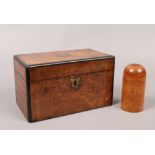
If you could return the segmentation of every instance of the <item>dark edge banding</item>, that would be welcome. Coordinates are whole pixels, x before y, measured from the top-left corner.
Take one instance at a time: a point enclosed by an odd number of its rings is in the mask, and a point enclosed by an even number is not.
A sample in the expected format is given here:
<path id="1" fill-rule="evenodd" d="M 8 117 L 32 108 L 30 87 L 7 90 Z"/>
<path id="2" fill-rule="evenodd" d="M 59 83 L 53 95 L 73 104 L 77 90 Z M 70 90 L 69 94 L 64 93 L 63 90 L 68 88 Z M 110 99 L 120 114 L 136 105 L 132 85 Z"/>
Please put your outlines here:
<path id="1" fill-rule="evenodd" d="M 113 77 L 112 81 L 113 79 L 112 84 L 112 93 L 111 106 L 113 104 L 113 100 L 114 88 L 114 80 L 115 68 L 115 57 L 113 57 Z"/>
<path id="2" fill-rule="evenodd" d="M 28 67 L 26 67 L 26 81 L 27 95 L 27 104 L 28 118 L 28 122 L 31 122 L 29 123 L 33 122 L 32 119 L 32 115 L 31 106 L 31 102 L 30 89 L 30 68 Z"/>
<path id="3" fill-rule="evenodd" d="M 30 67 L 18 58 L 18 55 L 16 55 L 15 54 L 14 59 L 18 62 L 23 66 L 25 67 L 26 82 L 26 86 L 27 98 L 27 118 L 28 122 L 32 122 L 31 109 L 31 105 L 30 90 L 30 70 L 29 69 Z"/>

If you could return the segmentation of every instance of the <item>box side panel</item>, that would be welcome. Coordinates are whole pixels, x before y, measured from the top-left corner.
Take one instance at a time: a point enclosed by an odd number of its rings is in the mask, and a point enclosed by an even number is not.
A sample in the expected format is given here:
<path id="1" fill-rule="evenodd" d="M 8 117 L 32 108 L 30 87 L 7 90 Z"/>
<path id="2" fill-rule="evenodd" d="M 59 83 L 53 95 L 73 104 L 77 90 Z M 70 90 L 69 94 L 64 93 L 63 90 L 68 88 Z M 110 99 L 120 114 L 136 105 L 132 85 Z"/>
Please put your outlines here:
<path id="1" fill-rule="evenodd" d="M 26 71 L 24 67 L 25 66 L 22 66 L 15 58 L 14 61 L 14 69 L 15 79 L 16 95 L 16 100 L 17 104 L 25 116 L 27 118 L 28 118 L 27 103 L 27 95 L 26 80 Z"/>
<path id="2" fill-rule="evenodd" d="M 77 62 L 65 64 L 60 64 L 48 66 L 40 67 L 34 67 L 30 69 L 30 76 L 31 82 L 39 81 L 43 80 L 47 80 L 53 78 L 63 77 L 72 75 L 76 75 L 83 74 L 99 72 L 104 71 L 108 71 L 113 69 L 113 64 L 114 58 L 107 58 L 109 59 L 95 60 L 83 62 Z"/>
<path id="3" fill-rule="evenodd" d="M 111 70 L 106 70 L 98 72 L 83 74 L 77 75 L 77 77 L 80 77 L 79 88 L 75 90 L 72 86 L 71 80 L 71 76 L 69 76 L 57 78 L 31 82 L 30 90 L 31 98 L 32 120 L 34 121 L 38 121 L 50 118 L 66 115 L 79 112 L 85 111 L 110 105 L 112 104 L 113 79 L 113 75 L 114 71 L 112 67 Z M 113 62 L 115 61 L 111 61 L 113 67 Z"/>
<path id="4" fill-rule="evenodd" d="M 26 81 L 26 74 L 25 67 L 18 62 L 20 61 L 15 58 L 14 59 L 14 70 L 18 73 L 19 73 L 23 80 Z"/>

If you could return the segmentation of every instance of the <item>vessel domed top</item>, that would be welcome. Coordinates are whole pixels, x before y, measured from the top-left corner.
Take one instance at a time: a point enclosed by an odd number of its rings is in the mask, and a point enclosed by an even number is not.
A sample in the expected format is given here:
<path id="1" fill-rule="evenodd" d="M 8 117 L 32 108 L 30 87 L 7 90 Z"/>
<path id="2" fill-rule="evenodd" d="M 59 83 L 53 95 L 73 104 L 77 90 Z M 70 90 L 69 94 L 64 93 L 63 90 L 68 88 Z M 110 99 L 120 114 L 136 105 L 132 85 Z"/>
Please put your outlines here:
<path id="1" fill-rule="evenodd" d="M 124 74 L 141 76 L 145 76 L 146 75 L 146 71 L 144 67 L 142 65 L 138 64 L 131 64 L 127 66 L 126 66 L 124 70 Z"/>

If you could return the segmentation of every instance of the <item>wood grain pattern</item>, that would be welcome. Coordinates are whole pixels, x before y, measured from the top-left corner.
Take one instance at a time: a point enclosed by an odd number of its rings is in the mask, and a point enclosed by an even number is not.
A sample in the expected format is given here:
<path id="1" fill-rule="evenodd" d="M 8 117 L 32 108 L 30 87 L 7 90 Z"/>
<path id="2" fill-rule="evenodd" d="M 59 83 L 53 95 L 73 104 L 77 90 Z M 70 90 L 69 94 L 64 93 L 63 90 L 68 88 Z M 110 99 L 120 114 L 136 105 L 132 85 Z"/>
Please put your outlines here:
<path id="1" fill-rule="evenodd" d="M 100 72 L 92 74 L 86 74 L 80 75 L 80 87 L 77 91 L 71 87 L 71 77 L 59 78 L 49 80 L 45 80 L 38 82 L 32 82 L 31 85 L 31 102 L 32 116 L 32 120 L 35 121 L 43 120 L 49 118 L 61 116 L 78 112 L 89 110 L 106 106 L 111 105 L 112 103 L 113 72 L 114 71 L 106 71 L 104 72 Z"/>
<path id="2" fill-rule="evenodd" d="M 44 80 L 59 77 L 63 77 L 67 76 L 83 74 L 90 73 L 113 70 L 114 60 L 112 57 L 111 59 L 101 60 L 92 61 L 82 62 L 72 63 L 57 65 L 42 67 L 40 67 L 30 68 L 30 76 L 31 82 L 36 81 Z"/>
<path id="3" fill-rule="evenodd" d="M 14 60 L 15 68 L 16 96 L 17 102 L 18 105 L 30 122 L 40 121 L 46 119 L 66 115 L 74 113 L 93 109 L 102 107 L 107 106 L 112 104 L 113 94 L 113 89 L 114 67 L 115 60 L 114 56 L 88 49 L 82 50 L 61 51 L 57 52 L 50 52 L 31 54 L 19 55 L 15 57 L 18 61 Z M 80 78 L 79 88 L 75 89 L 72 85 L 71 79 L 73 76 Z M 76 59 L 76 62 L 71 61 Z M 66 63 L 62 63 L 63 60 Z M 17 63 L 19 61 L 22 63 Z"/>
<path id="4" fill-rule="evenodd" d="M 82 49 L 80 50 L 74 50 L 64 51 L 48 52 L 37 53 L 21 55 L 18 56 L 20 60 L 21 60 L 28 65 L 34 65 L 38 64 L 49 63 L 65 61 L 81 59 L 92 58 L 107 56 L 107 54 L 95 51 L 96 50 L 86 49 Z"/>
<path id="5" fill-rule="evenodd" d="M 122 109 L 129 112 L 139 112 L 143 111 L 144 103 L 145 87 L 146 75 L 146 71 L 144 67 L 138 64 L 129 64 L 124 70 L 123 80 L 122 95 Z"/>
<path id="6" fill-rule="evenodd" d="M 14 58 L 14 70 L 19 74 L 20 74 L 21 77 L 25 80 L 26 80 L 26 74 L 24 66 L 22 65 Z"/>
<path id="7" fill-rule="evenodd" d="M 18 62 L 14 59 L 14 70 L 15 78 L 16 94 L 16 100 L 17 104 L 21 110 L 24 114 L 26 118 L 28 117 L 27 106 L 27 96 L 26 83 L 25 78 L 26 80 L 25 68 Z"/>

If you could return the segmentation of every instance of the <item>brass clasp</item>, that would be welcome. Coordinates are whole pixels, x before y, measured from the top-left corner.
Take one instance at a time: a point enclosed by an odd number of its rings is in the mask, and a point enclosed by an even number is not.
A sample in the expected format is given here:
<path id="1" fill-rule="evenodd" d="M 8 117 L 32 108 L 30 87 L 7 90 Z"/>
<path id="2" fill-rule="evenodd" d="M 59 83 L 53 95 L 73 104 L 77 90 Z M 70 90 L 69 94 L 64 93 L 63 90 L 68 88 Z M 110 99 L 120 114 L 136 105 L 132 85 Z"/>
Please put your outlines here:
<path id="1" fill-rule="evenodd" d="M 80 82 L 80 77 L 72 76 L 71 76 L 71 84 L 72 88 L 77 89 L 79 88 Z"/>

